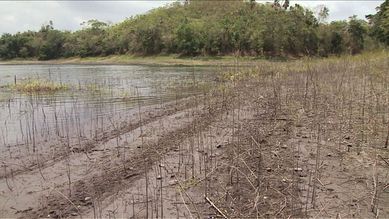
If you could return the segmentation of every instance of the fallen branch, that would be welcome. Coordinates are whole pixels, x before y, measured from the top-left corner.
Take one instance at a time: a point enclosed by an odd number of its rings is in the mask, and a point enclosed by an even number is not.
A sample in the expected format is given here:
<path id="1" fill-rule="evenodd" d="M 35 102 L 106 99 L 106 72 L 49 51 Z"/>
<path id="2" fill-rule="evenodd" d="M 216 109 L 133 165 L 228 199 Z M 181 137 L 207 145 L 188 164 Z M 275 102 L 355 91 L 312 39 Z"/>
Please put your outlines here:
<path id="1" fill-rule="evenodd" d="M 373 193 L 371 203 L 371 210 L 377 217 L 377 207 L 376 209 L 377 201 L 377 188 L 378 178 L 376 166 L 377 164 L 377 159 L 378 155 L 376 155 L 375 164 L 374 162 L 373 169 L 373 177 L 372 175 L 373 183 Z"/>
<path id="2" fill-rule="evenodd" d="M 218 211 L 218 213 L 222 215 L 225 219 L 228 219 L 228 217 L 214 204 L 206 195 L 205 198 L 212 207 L 217 211 Z"/>
<path id="3" fill-rule="evenodd" d="M 57 189 L 53 187 L 52 190 L 53 191 L 57 192 L 59 194 L 69 202 L 74 208 L 75 209 L 76 209 L 81 219 L 82 219 L 82 216 L 80 210 L 74 202 L 72 202 L 70 198 L 69 198 L 61 192 L 57 190 Z"/>
<path id="4" fill-rule="evenodd" d="M 378 155 L 378 157 L 380 157 L 389 167 L 389 162 L 385 160 L 382 156 Z"/>

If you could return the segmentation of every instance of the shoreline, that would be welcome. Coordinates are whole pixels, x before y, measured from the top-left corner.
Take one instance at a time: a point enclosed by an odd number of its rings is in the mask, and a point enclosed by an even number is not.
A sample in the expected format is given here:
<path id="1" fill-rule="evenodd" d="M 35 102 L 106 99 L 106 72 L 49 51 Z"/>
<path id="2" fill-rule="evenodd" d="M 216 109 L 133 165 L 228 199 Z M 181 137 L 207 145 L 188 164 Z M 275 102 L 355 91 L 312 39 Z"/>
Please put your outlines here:
<path id="1" fill-rule="evenodd" d="M 242 56 L 238 57 L 230 55 L 222 56 L 205 56 L 181 57 L 176 54 L 166 55 L 146 56 L 124 55 L 115 55 L 100 57 L 73 57 L 48 60 L 24 59 L 0 60 L 0 66 L 5 65 L 133 65 L 156 66 L 168 67 L 171 66 L 192 66 L 207 67 L 212 66 L 235 67 L 239 66 L 244 67 L 253 67 L 264 63 L 275 62 L 273 63 L 296 62 L 303 60 L 315 61 L 326 60 L 337 60 L 340 58 L 358 58 L 366 59 L 364 58 L 375 56 L 375 57 L 388 56 L 388 51 L 384 49 L 382 50 L 370 51 L 355 55 L 330 56 L 326 57 L 274 57 L 269 59 L 264 57 L 248 56 Z"/>
<path id="2" fill-rule="evenodd" d="M 238 66 L 253 66 L 262 62 L 271 61 L 281 61 L 278 59 L 271 60 L 258 57 L 239 57 L 237 61 L 236 57 L 232 56 L 208 56 L 186 57 L 180 57 L 177 55 L 155 56 L 111 55 L 113 56 L 97 57 L 87 57 L 83 58 L 77 57 L 63 58 L 51 60 L 35 60 L 33 59 L 29 60 L 17 59 L 0 61 L 0 66 L 3 65 L 146 65 L 153 66 L 151 65 L 162 66 L 216 66 L 220 65 L 227 66 L 236 66 L 238 62 Z"/>

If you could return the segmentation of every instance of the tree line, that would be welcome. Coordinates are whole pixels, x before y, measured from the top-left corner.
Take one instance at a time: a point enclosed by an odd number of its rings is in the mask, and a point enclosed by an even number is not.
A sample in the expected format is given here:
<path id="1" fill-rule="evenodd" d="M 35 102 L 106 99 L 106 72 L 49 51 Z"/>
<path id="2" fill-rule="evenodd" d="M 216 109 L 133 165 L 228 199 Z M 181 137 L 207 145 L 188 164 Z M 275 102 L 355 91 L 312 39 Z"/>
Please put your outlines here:
<path id="1" fill-rule="evenodd" d="M 252 0 L 248 1 L 210 1 L 189 0 L 182 2 L 177 2 L 152 10 L 145 14 L 131 17 L 119 23 L 112 25 L 96 20 L 90 20 L 81 24 L 83 28 L 75 32 L 56 30 L 52 22 L 41 27 L 40 31 L 33 31 L 19 32 L 15 34 L 3 34 L 0 38 L 0 59 L 27 58 L 36 58 L 43 60 L 77 56 L 82 57 L 103 56 L 119 54 L 153 55 L 164 54 L 178 54 L 186 56 L 205 55 L 245 55 L 266 57 L 283 56 L 324 56 L 346 54 L 352 54 L 389 45 L 389 0 L 387 0 L 378 7 L 376 14 L 367 16 L 367 21 L 352 16 L 347 20 L 340 21 L 326 22 L 329 12 L 327 8 L 323 7 L 316 13 L 297 4 L 290 6 L 288 0 L 276 0 L 272 3 L 258 3 Z"/>

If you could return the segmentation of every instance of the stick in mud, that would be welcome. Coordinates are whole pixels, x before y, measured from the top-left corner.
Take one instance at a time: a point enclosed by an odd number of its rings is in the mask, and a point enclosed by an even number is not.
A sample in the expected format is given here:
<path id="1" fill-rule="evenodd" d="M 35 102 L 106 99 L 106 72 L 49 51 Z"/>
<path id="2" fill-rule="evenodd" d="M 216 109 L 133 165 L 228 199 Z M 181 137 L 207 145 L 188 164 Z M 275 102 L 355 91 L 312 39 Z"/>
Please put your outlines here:
<path id="1" fill-rule="evenodd" d="M 161 205 L 161 218 L 163 218 L 163 189 L 162 191 L 163 185 L 163 180 L 162 165 L 164 164 L 160 163 L 159 167 L 160 177 L 160 194 L 161 198 L 160 196 L 161 201 L 160 199 Z"/>
<path id="2" fill-rule="evenodd" d="M 146 184 L 145 186 L 145 190 L 146 194 L 145 193 L 146 201 L 146 218 L 150 217 L 149 216 L 149 193 L 148 189 L 149 185 L 149 181 L 147 172 L 148 170 L 148 162 L 146 156 L 144 159 L 144 172 Z M 139 89 L 140 88 L 136 87 L 137 101 L 138 106 L 139 122 L 140 126 L 139 124 L 141 139 L 141 145 L 143 151 L 144 149 L 144 145 L 143 132 L 143 128 L 141 112 L 140 97 L 139 93 Z"/>
<path id="3" fill-rule="evenodd" d="M 210 205 L 220 214 L 222 214 L 220 215 L 224 217 L 222 218 L 228 219 L 228 217 L 214 204 L 206 195 L 205 198 Z"/>

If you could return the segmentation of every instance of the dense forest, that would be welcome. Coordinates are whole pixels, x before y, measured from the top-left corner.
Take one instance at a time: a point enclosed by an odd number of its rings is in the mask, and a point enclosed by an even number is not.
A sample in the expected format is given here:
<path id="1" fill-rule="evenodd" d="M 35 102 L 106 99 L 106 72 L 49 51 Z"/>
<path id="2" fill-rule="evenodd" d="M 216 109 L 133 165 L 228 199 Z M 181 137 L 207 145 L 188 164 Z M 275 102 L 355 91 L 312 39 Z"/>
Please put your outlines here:
<path id="1" fill-rule="evenodd" d="M 298 5 L 290 5 L 288 0 L 282 1 L 276 0 L 272 3 L 258 3 L 254 1 L 201 1 L 192 0 L 177 2 L 152 10 L 145 14 L 131 17 L 118 24 L 110 25 L 104 22 L 96 20 L 90 20 L 81 24 L 83 28 L 75 32 L 56 30 L 51 22 L 41 27 L 40 31 L 33 31 L 19 32 L 15 34 L 3 34 L 0 39 L 0 59 L 27 58 L 35 58 L 43 60 L 77 56 L 81 57 L 102 56 L 121 54 L 149 55 L 168 54 L 179 54 L 184 56 L 203 55 L 245 55 L 266 57 L 279 56 L 322 56 L 359 53 L 364 50 L 372 50 L 389 45 L 389 0 L 382 3 L 377 9 L 377 13 L 373 15 L 366 15 L 367 21 L 353 16 L 347 20 L 327 22 L 329 11 L 324 6 L 316 12 Z"/>

